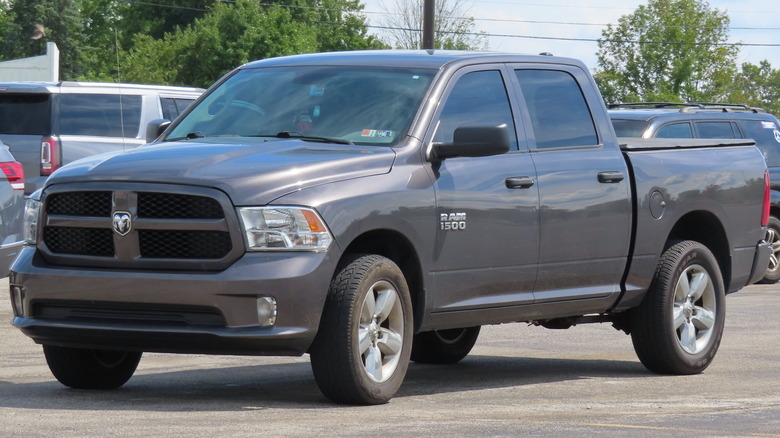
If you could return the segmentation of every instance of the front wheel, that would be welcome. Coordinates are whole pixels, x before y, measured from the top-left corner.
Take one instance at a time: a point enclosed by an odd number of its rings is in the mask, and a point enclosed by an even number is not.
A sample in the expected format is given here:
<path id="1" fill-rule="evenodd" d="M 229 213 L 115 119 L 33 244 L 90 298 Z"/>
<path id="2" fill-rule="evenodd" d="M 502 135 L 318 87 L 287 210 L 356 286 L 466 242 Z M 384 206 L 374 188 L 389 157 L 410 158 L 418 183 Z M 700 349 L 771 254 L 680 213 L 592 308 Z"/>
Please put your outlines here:
<path id="1" fill-rule="evenodd" d="M 439 330 L 418 333 L 414 338 L 411 356 L 411 360 L 418 363 L 433 364 L 452 364 L 458 362 L 467 356 L 475 344 L 480 331 L 480 326 L 466 328 Z"/>
<path id="2" fill-rule="evenodd" d="M 772 284 L 777 283 L 780 279 L 780 264 L 778 260 L 780 256 L 780 219 L 770 215 L 767 230 L 766 242 L 770 244 L 772 248 L 769 264 L 764 276 L 758 283 L 767 284 Z"/>
<path id="3" fill-rule="evenodd" d="M 311 364 L 316 382 L 325 396 L 335 402 L 368 405 L 385 403 L 393 397 L 399 388 L 407 371 L 411 349 L 413 329 L 411 300 L 407 284 L 401 271 L 393 261 L 379 255 L 366 255 L 357 258 L 341 270 L 331 282 L 318 332 L 310 351 Z"/>
<path id="4" fill-rule="evenodd" d="M 714 358 L 722 338 L 725 315 L 725 294 L 721 273 L 715 257 L 704 245 L 693 241 L 683 241 L 672 246 L 661 257 L 651 286 L 639 307 L 632 312 L 631 332 L 634 348 L 642 364 L 655 373 L 683 375 L 699 373 L 708 367 Z"/>
<path id="5" fill-rule="evenodd" d="M 72 348 L 44 345 L 43 350 L 49 367 L 52 373 L 59 382 L 71 388 L 84 389 L 115 389 L 121 386 L 131 378 L 137 367 L 142 356 L 142 352 L 134 352 Z"/>

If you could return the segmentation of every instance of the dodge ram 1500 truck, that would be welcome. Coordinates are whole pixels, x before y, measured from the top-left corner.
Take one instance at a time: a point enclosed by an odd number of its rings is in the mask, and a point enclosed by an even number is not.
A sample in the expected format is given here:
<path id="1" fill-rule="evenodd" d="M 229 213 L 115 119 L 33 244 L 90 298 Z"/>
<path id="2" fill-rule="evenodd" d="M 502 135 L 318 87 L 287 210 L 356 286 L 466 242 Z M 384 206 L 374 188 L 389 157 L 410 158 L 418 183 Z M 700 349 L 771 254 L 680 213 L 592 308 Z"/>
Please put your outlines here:
<path id="1" fill-rule="evenodd" d="M 305 55 L 268 59 L 246 64 L 225 76 L 168 128 L 161 120 L 151 130 L 162 135 L 151 146 L 83 159 L 57 170 L 27 203 L 26 246 L 13 265 L 10 281 L 14 325 L 41 345 L 51 371 L 62 384 L 76 388 L 117 388 L 132 376 L 143 352 L 310 356 L 316 382 L 327 398 L 342 403 L 375 404 L 386 402 L 398 391 L 410 363 L 455 363 L 469 354 L 482 325 L 525 321 L 551 329 L 585 323 L 608 322 L 631 335 L 639 360 L 653 373 L 698 374 L 712 362 L 721 340 L 727 295 L 759 279 L 766 269 L 771 248 L 764 242 L 770 197 L 764 157 L 750 140 L 618 141 L 595 83 L 582 62 L 558 57 L 437 51 L 380 51 Z"/>

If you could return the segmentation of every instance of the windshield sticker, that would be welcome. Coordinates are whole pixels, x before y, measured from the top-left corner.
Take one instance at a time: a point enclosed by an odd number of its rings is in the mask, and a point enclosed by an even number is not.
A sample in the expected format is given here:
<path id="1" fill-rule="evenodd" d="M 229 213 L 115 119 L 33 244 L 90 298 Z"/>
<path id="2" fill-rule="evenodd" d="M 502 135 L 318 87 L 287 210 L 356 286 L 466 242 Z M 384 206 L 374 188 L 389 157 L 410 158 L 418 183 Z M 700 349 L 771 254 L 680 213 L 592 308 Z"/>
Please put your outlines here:
<path id="1" fill-rule="evenodd" d="M 779 132 L 776 128 L 773 132 L 776 142 L 780 143 L 780 130 Z"/>
<path id="2" fill-rule="evenodd" d="M 368 137 L 375 138 L 373 137 L 384 138 L 392 138 L 394 135 L 394 131 L 388 130 L 383 130 L 363 129 L 361 133 L 361 137 Z"/>
<path id="3" fill-rule="evenodd" d="M 775 123 L 770 121 L 761 121 L 761 124 L 762 128 L 766 129 L 770 129 L 777 130 L 777 127 Z"/>
<path id="4" fill-rule="evenodd" d="M 325 92 L 325 90 L 324 86 L 318 85 L 311 85 L 309 93 L 310 96 L 324 96 Z"/>

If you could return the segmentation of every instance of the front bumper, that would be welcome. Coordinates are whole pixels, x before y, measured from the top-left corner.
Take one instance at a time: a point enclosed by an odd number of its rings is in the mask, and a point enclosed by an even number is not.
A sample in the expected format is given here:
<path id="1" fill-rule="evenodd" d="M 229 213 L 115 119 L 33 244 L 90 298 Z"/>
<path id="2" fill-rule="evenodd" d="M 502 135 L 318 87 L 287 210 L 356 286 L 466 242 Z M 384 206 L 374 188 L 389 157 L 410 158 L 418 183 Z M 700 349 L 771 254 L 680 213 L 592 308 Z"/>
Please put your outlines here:
<path id="1" fill-rule="evenodd" d="M 30 247 L 25 247 L 11 268 L 10 283 L 12 294 L 21 294 L 21 309 L 16 309 L 12 324 L 38 343 L 70 347 L 184 353 L 269 355 L 300 355 L 305 353 L 315 337 L 336 259 L 328 253 L 247 253 L 227 269 L 217 272 L 144 271 L 73 268 L 49 265 Z M 263 328 L 258 321 L 257 297 L 273 297 L 277 303 L 276 325 Z"/>

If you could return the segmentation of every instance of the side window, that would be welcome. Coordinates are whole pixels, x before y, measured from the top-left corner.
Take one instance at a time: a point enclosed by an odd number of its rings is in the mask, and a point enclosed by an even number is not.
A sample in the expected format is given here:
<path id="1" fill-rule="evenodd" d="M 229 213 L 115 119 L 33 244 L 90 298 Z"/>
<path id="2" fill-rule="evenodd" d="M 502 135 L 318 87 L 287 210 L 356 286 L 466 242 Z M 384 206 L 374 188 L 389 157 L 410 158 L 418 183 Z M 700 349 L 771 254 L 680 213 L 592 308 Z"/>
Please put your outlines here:
<path id="1" fill-rule="evenodd" d="M 583 94 L 575 78 L 565 71 L 544 70 L 515 70 L 530 116 L 537 148 L 541 149 L 546 148 L 593 145 L 598 145 L 598 138 L 593 120 Z"/>
<path id="2" fill-rule="evenodd" d="M 179 112 L 177 108 L 175 100 L 172 98 L 160 98 L 163 118 L 169 120 L 173 121 L 178 116 Z"/>
<path id="3" fill-rule="evenodd" d="M 662 126 L 655 134 L 655 138 L 693 138 L 693 133 L 691 125 L 687 121 L 682 123 L 674 123 Z"/>
<path id="4" fill-rule="evenodd" d="M 195 100 L 196 99 L 188 99 L 176 98 L 175 101 L 178 114 L 180 114 L 192 104 Z"/>
<path id="5" fill-rule="evenodd" d="M 500 72 L 495 70 L 468 73 L 461 77 L 452 89 L 447 99 L 440 116 L 438 128 L 433 142 L 446 143 L 452 143 L 455 129 L 464 126 L 497 126 L 506 125 L 509 131 L 510 139 L 510 148 L 515 151 L 517 147 L 515 128 L 507 92 Z"/>
<path id="6" fill-rule="evenodd" d="M 738 123 L 746 138 L 753 139 L 756 143 L 757 147 L 761 150 L 769 167 L 776 167 L 780 166 L 780 125 L 774 121 L 762 120 L 740 120 Z"/>
<path id="7" fill-rule="evenodd" d="M 141 95 L 121 95 L 115 94 L 109 95 L 87 94 L 60 94 L 60 114 L 59 129 L 61 135 L 77 135 L 134 138 L 138 135 L 141 115 Z"/>
<path id="8" fill-rule="evenodd" d="M 696 122 L 695 124 L 700 138 L 735 138 L 739 137 L 735 133 L 731 123 L 727 121 L 723 122 Z"/>

